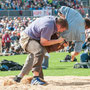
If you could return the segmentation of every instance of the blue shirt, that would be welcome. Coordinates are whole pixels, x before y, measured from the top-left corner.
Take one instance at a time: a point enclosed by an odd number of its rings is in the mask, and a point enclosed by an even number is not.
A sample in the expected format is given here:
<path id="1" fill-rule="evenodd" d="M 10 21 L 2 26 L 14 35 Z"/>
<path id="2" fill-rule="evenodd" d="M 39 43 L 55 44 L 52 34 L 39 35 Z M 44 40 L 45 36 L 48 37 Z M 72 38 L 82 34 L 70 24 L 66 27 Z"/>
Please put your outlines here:
<path id="1" fill-rule="evenodd" d="M 27 34 L 29 34 L 27 35 L 33 38 L 33 39 L 40 40 L 40 38 L 44 38 L 48 40 L 50 40 L 52 35 L 57 31 L 56 24 L 55 17 L 51 16 L 46 16 L 38 18 L 34 21 L 26 28 L 24 32 Z"/>

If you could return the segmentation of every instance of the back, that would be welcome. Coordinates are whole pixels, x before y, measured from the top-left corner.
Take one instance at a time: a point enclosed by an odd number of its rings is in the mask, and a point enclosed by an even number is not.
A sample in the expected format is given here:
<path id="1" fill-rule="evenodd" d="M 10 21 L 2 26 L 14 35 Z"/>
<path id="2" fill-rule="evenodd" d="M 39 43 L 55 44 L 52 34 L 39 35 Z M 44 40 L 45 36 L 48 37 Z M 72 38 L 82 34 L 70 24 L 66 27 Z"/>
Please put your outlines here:
<path id="1" fill-rule="evenodd" d="M 32 37 L 33 39 L 40 40 L 41 37 L 46 38 L 44 39 L 50 40 L 51 36 L 55 31 L 56 33 L 55 24 L 55 17 L 51 16 L 47 16 L 39 18 L 38 18 L 29 25 L 30 26 L 25 29 L 25 33 L 29 35 L 28 36 Z"/>

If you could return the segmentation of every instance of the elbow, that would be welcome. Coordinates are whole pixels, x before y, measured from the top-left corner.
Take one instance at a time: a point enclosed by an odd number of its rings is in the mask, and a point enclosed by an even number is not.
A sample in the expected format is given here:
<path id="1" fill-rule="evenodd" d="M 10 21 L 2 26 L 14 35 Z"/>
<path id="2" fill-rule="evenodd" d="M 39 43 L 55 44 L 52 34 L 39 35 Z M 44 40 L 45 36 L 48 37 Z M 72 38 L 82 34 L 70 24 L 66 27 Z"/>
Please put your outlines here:
<path id="1" fill-rule="evenodd" d="M 47 46 L 48 44 L 48 40 L 47 40 L 43 38 L 41 38 L 40 43 L 42 46 Z"/>
<path id="2" fill-rule="evenodd" d="M 47 46 L 47 42 L 44 42 L 40 41 L 40 44 L 43 46 Z"/>
<path id="3" fill-rule="evenodd" d="M 39 43 L 43 46 L 45 46 L 47 45 L 43 42 L 41 42 Z"/>
<path id="4" fill-rule="evenodd" d="M 41 45 L 44 46 L 44 43 L 40 42 Z"/>

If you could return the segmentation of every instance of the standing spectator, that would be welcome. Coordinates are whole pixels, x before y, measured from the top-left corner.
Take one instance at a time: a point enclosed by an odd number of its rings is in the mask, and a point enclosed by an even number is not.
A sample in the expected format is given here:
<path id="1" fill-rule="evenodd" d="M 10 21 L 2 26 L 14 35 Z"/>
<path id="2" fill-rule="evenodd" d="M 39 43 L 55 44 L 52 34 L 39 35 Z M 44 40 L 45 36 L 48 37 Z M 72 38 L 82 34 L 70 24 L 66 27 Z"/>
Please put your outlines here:
<path id="1" fill-rule="evenodd" d="M 2 37 L 2 42 L 6 49 L 7 47 L 9 50 L 11 42 L 11 41 L 8 31 L 5 31 L 5 33 Z"/>

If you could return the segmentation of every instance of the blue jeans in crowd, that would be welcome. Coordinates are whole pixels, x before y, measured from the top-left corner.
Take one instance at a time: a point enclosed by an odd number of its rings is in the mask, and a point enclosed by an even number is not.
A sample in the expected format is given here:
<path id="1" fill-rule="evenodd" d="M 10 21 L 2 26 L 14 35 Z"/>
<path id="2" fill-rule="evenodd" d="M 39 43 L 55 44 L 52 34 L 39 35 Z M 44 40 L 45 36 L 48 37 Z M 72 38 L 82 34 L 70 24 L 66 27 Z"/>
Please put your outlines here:
<path id="1" fill-rule="evenodd" d="M 89 57 L 88 53 L 82 53 L 80 56 L 81 63 L 82 62 L 88 62 L 86 61 L 90 59 L 90 55 Z"/>

